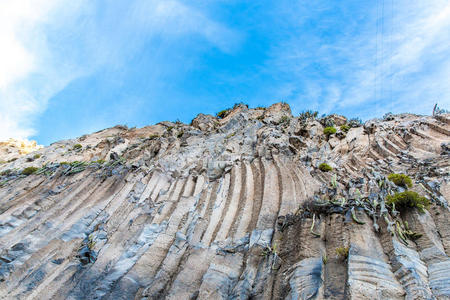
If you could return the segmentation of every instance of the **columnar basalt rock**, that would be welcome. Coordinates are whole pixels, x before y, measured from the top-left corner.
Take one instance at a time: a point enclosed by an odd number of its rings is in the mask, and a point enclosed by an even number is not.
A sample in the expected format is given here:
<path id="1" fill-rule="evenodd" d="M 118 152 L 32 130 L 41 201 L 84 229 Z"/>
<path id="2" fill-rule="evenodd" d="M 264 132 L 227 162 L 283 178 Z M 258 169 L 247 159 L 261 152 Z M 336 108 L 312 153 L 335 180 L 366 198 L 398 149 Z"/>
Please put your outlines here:
<path id="1" fill-rule="evenodd" d="M 345 117 L 334 115 L 320 119 L 313 115 L 294 117 L 287 103 L 278 103 L 266 108 L 253 109 L 238 104 L 220 118 L 200 114 L 190 124 L 166 122 L 141 128 L 113 127 L 72 140 L 61 141 L 32 153 L 0 152 L 0 299 L 358 299 L 450 299 L 450 214 L 448 203 L 450 196 L 450 160 L 448 148 L 450 140 L 450 115 L 442 114 L 431 117 L 403 114 L 341 128 L 348 122 Z M 404 209 L 387 204 L 384 200 L 390 194 L 402 192 L 407 188 L 427 198 L 431 204 L 423 213 L 416 208 Z M 412 180 L 412 188 L 397 186 L 386 178 L 392 173 L 407 174 Z M 322 131 L 331 121 L 337 130 L 327 137 Z M 318 168 L 323 162 L 333 169 L 325 173 Z M 26 167 L 37 167 L 31 175 L 21 174 Z"/>

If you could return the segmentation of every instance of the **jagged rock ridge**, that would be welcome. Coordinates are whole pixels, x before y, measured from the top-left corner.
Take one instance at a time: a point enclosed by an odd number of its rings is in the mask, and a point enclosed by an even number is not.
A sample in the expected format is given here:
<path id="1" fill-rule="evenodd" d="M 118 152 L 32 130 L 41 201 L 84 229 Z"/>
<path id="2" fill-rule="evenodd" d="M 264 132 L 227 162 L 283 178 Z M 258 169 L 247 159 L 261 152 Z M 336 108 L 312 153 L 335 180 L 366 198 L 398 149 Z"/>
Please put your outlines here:
<path id="1" fill-rule="evenodd" d="M 62 141 L 0 164 L 0 298 L 9 299 L 331 299 L 448 299 L 450 295 L 450 215 L 448 204 L 450 197 L 449 173 L 450 169 L 450 118 L 448 114 L 426 117 L 407 114 L 388 116 L 383 120 L 373 120 L 349 129 L 338 127 L 347 123 L 345 117 L 333 115 L 319 120 L 307 115 L 293 118 L 288 104 L 278 103 L 268 108 L 249 109 L 244 105 L 238 105 L 225 113 L 223 119 L 201 114 L 190 125 L 168 122 L 137 129 L 118 126 L 72 140 Z M 422 214 L 416 208 L 399 212 L 385 209 L 385 196 L 390 193 L 404 191 L 385 178 L 391 173 L 406 173 L 414 180 L 412 190 L 430 199 L 432 205 Z M 335 124 L 337 132 L 329 136 L 323 134 L 323 126 Z M 324 173 L 317 168 L 322 163 L 328 163 L 334 171 Z M 27 177 L 20 172 L 27 167 L 40 168 Z M 307 208 L 314 201 L 321 203 L 320 211 Z M 413 241 L 406 229 L 421 237 Z M 337 249 L 347 250 L 345 257 L 337 253 Z"/>

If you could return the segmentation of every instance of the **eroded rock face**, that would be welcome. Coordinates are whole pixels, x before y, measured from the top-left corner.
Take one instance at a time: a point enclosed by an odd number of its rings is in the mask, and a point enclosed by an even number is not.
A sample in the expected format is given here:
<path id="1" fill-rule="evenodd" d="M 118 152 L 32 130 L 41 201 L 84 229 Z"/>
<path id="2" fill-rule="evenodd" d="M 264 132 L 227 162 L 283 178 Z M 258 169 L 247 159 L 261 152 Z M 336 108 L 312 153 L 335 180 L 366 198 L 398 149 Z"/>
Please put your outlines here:
<path id="1" fill-rule="evenodd" d="M 32 153 L 19 155 L 18 159 L 0 164 L 0 299 L 350 299 L 445 299 L 450 297 L 450 215 L 448 204 L 450 197 L 449 165 L 450 115 L 427 117 L 405 114 L 368 122 L 362 127 L 355 127 L 327 138 L 323 133 L 324 124 L 314 119 L 302 120 L 292 116 L 289 106 L 280 102 L 266 109 L 251 109 L 239 104 L 222 119 L 200 114 L 190 125 L 168 122 L 137 129 L 118 126 L 71 140 L 61 141 Z M 412 190 L 430 199 L 431 205 L 423 214 L 413 209 L 397 212 L 386 206 L 385 198 L 389 193 L 405 191 L 385 178 L 391 173 L 407 173 L 413 180 Z M 20 174 L 25 167 L 39 167 L 33 175 Z M 323 162 L 334 168 L 329 172 L 322 172 L 317 168 Z M 347 122 L 342 116 L 333 116 L 335 126 Z M 323 205 L 312 210 L 310 199 L 320 200 Z"/>
<path id="2" fill-rule="evenodd" d="M 192 126 L 203 131 L 211 131 L 215 129 L 217 127 L 218 123 L 217 119 L 213 116 L 209 115 L 199 114 L 197 117 L 192 120 Z"/>

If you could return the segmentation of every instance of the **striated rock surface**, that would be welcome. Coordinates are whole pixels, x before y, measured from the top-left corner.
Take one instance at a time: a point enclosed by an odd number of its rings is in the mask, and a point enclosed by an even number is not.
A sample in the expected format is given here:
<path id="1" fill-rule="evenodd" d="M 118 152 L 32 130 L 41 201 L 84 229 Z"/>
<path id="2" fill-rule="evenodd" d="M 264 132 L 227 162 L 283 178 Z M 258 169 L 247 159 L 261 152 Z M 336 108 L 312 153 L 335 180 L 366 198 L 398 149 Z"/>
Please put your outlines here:
<path id="1" fill-rule="evenodd" d="M 0 153 L 0 299 L 450 299 L 450 176 L 450 114 L 427 117 L 408 114 L 392 115 L 383 120 L 372 120 L 360 125 L 336 114 L 320 120 L 308 115 L 293 117 L 288 104 L 278 103 L 268 108 L 251 109 L 239 104 L 219 118 L 201 114 L 189 124 L 166 122 L 138 129 L 117 126 L 71 140 L 61 141 L 11 161 L 7 153 Z M 388 205 L 385 200 L 387 195 L 406 190 L 387 180 L 389 173 L 404 173 L 412 178 L 412 190 L 430 200 L 430 205 L 423 213 L 415 208 L 400 210 Z M 323 135 L 323 127 L 336 125 L 337 132 L 329 136 Z M 325 162 L 334 169 L 329 172 L 320 171 L 318 165 Z M 21 171 L 35 167 L 28 176 Z M 349 122 L 349 129 L 340 127 Z"/>

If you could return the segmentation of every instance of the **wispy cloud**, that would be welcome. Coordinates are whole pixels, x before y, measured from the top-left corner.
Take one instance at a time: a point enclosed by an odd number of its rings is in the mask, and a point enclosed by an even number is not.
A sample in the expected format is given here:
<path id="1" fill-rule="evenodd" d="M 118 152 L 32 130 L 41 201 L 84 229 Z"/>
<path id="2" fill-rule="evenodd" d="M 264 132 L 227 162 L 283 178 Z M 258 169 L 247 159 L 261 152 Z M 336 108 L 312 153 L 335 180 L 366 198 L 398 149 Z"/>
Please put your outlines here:
<path id="1" fill-rule="evenodd" d="M 0 3 L 0 88 L 0 140 L 12 137 L 27 138 L 35 133 L 33 122 L 47 107 L 49 99 L 76 79 L 94 73 L 101 67 L 120 68 L 136 55 L 143 46 L 156 38 L 167 43 L 171 40 L 195 35 L 224 52 L 231 52 L 239 42 L 239 35 L 225 26 L 209 18 L 202 12 L 178 1 L 153 0 L 149 1 L 138 0 L 114 3 L 106 1 L 32 0 L 19 0 Z M 164 44 L 154 48 L 164 52 Z"/>
<path id="2" fill-rule="evenodd" d="M 34 117 L 45 109 L 49 98 L 79 74 L 79 70 L 73 67 L 76 63 L 65 60 L 59 61 L 55 60 L 54 54 L 45 29 L 55 27 L 62 11 L 69 16 L 76 16 L 80 6 L 72 5 L 64 1 L 49 1 L 32 0 L 28 1 L 15 1 L 1 2 L 0 8 L 0 59 L 0 140 L 10 137 L 25 138 L 34 133 L 33 124 Z"/>
<path id="3" fill-rule="evenodd" d="M 293 87 L 288 94 L 279 97 L 291 99 L 300 107 L 310 107 L 309 103 L 317 103 L 321 112 L 328 113 L 332 111 L 348 112 L 366 117 L 378 116 L 387 111 L 422 113 L 431 111 L 433 104 L 437 102 L 444 106 L 450 106 L 450 86 L 448 82 L 450 75 L 450 5 L 447 1 L 437 0 L 421 2 L 379 0 L 377 5 L 364 6 L 347 3 L 348 8 L 343 7 L 341 3 L 324 6 L 322 0 L 307 4 L 298 1 L 298 9 L 293 9 L 287 13 L 287 20 L 297 25 L 282 45 L 272 49 L 272 57 L 266 68 L 276 68 L 290 77 L 285 84 Z"/>

